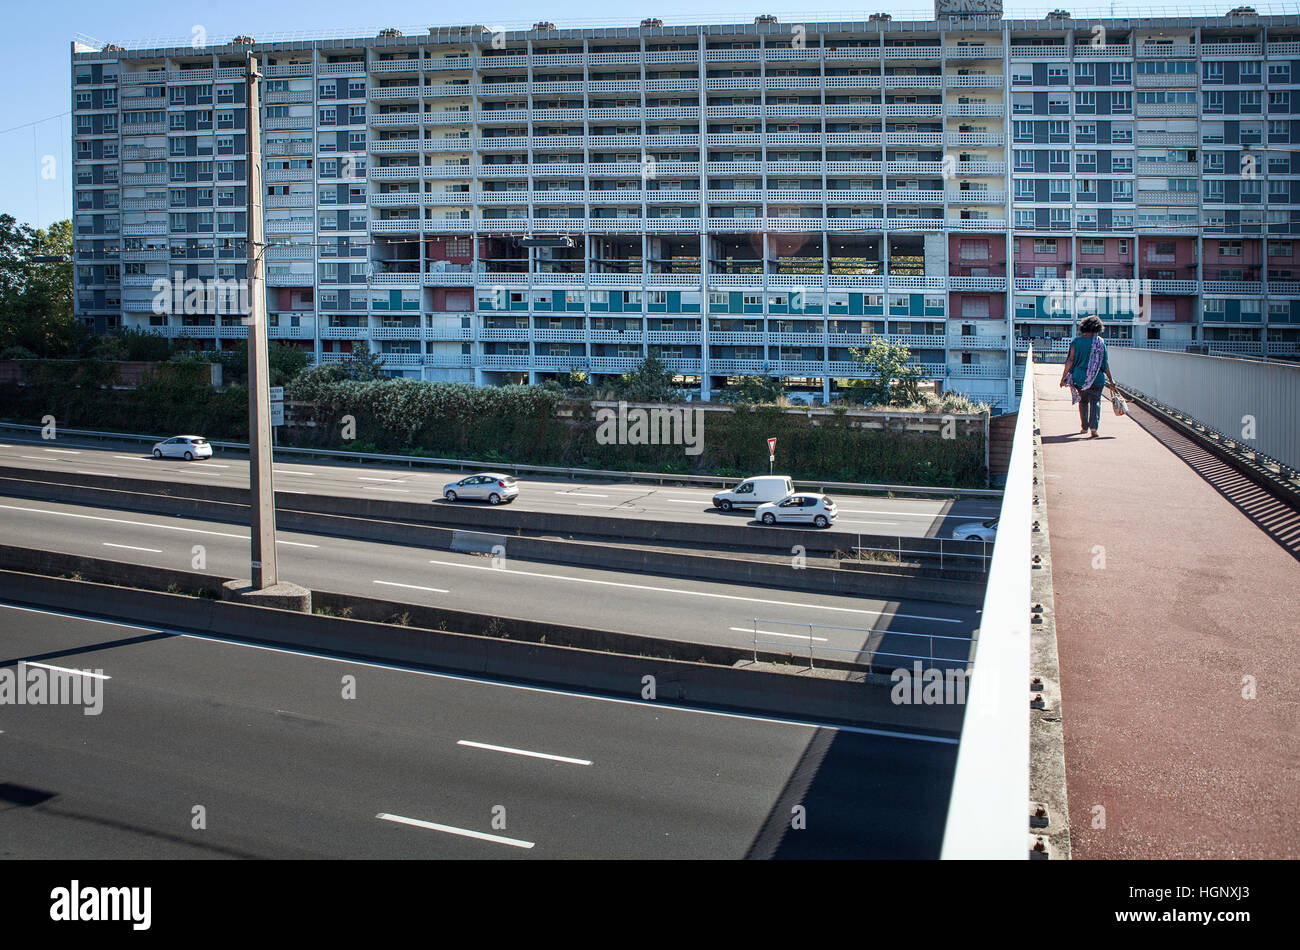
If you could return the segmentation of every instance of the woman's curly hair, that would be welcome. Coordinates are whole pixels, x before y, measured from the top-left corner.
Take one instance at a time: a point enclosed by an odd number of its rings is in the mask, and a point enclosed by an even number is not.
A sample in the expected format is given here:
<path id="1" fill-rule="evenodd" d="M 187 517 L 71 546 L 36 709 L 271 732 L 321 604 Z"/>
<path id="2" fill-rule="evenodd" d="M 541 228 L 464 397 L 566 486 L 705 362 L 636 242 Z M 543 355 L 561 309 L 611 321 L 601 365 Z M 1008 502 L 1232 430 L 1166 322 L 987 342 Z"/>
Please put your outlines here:
<path id="1" fill-rule="evenodd" d="M 1104 328 L 1103 324 L 1099 317 L 1092 315 L 1082 319 L 1079 326 L 1080 332 L 1089 334 L 1096 333 L 1101 333 Z"/>

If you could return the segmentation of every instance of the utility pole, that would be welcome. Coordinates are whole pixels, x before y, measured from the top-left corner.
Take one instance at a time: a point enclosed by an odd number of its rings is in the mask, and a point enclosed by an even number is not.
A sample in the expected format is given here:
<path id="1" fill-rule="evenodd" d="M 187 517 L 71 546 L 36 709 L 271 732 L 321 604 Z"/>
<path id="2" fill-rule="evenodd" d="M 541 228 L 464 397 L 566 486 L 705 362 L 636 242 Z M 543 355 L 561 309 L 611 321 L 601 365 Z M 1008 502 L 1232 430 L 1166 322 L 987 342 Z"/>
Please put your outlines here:
<path id="1" fill-rule="evenodd" d="M 258 84 L 260 77 L 255 54 L 250 49 L 247 60 L 246 90 L 248 155 L 247 272 L 250 311 L 248 318 L 248 378 L 249 402 L 251 587 L 256 591 L 278 584 L 275 533 L 275 517 L 272 463 L 269 380 L 268 333 L 264 294 L 265 290 L 263 228 L 263 195 Z"/>

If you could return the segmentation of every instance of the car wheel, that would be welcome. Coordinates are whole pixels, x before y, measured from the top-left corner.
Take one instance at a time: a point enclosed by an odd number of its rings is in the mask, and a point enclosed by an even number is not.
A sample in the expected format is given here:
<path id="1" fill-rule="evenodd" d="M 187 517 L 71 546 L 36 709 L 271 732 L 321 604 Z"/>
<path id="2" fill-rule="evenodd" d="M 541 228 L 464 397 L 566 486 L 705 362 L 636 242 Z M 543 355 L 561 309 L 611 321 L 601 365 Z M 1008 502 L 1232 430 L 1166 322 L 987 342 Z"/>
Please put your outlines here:
<path id="1" fill-rule="evenodd" d="M 489 495 L 488 501 L 492 505 L 499 505 L 501 502 L 501 497 L 498 493 L 493 493 Z"/>
<path id="2" fill-rule="evenodd" d="M 763 524 L 770 526 L 776 523 L 775 515 L 769 512 L 763 514 L 761 519 Z"/>
<path id="3" fill-rule="evenodd" d="M 187 451 L 183 454 L 186 461 L 193 461 L 194 459 L 192 452 Z"/>
<path id="4" fill-rule="evenodd" d="M 829 524 L 827 517 L 823 515 L 817 515 L 814 520 L 814 525 L 819 528 L 826 528 Z"/>
<path id="5" fill-rule="evenodd" d="M 445 493 L 445 497 L 448 502 L 457 502 L 457 495 L 455 491 L 451 490 L 447 490 Z"/>
<path id="6" fill-rule="evenodd" d="M 162 451 L 155 448 L 152 453 L 153 457 L 156 459 L 162 459 Z"/>
<path id="7" fill-rule="evenodd" d="M 966 538 L 966 540 L 979 542 L 985 540 L 978 535 L 971 535 Z"/>
<path id="8" fill-rule="evenodd" d="M 725 499 L 720 502 L 718 506 L 721 511 L 725 512 L 729 512 L 733 508 L 731 501 Z"/>

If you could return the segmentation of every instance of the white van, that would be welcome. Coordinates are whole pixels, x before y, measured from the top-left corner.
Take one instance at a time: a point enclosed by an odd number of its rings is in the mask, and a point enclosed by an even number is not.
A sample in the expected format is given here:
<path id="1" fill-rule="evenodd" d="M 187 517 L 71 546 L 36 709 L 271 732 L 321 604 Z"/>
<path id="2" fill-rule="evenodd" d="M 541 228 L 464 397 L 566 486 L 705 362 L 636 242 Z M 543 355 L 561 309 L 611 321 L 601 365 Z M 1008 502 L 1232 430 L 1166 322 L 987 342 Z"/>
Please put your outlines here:
<path id="1" fill-rule="evenodd" d="M 733 508 L 756 508 L 760 505 L 782 499 L 794 493 L 793 481 L 787 476 L 768 475 L 749 478 L 732 490 L 716 493 L 713 498 L 713 506 L 724 511 L 729 511 Z"/>

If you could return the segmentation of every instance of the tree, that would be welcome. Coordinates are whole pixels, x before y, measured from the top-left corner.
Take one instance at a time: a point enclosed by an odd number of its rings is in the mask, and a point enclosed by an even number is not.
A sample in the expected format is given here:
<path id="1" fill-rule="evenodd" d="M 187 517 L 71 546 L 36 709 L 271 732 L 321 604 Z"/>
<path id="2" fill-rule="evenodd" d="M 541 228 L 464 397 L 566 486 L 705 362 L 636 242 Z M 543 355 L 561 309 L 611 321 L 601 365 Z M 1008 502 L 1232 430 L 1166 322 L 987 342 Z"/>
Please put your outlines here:
<path id="1" fill-rule="evenodd" d="M 358 381 L 371 381 L 385 378 L 381 357 L 370 350 L 368 344 L 363 340 L 359 340 L 354 343 L 353 350 L 340 363 L 346 374 L 346 378 Z"/>
<path id="2" fill-rule="evenodd" d="M 34 263 L 31 259 L 37 256 L 72 255 L 72 223 L 66 220 L 53 223 L 48 230 L 34 229 L 9 215 L 0 215 L 0 350 L 19 345 L 43 358 L 68 358 L 84 354 L 91 347 L 93 334 L 73 316 L 72 263 Z"/>
<path id="3" fill-rule="evenodd" d="M 913 404 L 920 399 L 919 384 L 925 377 L 922 368 L 911 362 L 911 353 L 907 346 L 876 336 L 867 348 L 850 348 L 853 361 L 862 365 L 870 375 L 868 379 L 856 381 L 849 389 L 850 397 L 857 401 L 870 404 L 904 406 Z"/>
<path id="4" fill-rule="evenodd" d="M 770 404 L 778 402 L 784 394 L 784 386 L 779 377 L 743 376 L 720 392 L 718 397 L 719 401 L 726 403 L 747 403 Z"/>
<path id="5" fill-rule="evenodd" d="M 681 401 L 682 395 L 673 383 L 676 374 L 667 368 L 657 355 L 652 353 L 646 357 L 636 369 L 613 379 L 613 390 L 619 398 L 631 401 L 644 402 L 660 402 Z"/>

